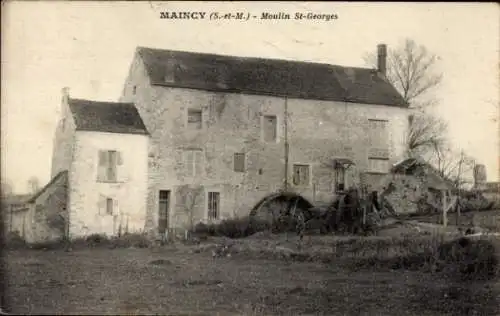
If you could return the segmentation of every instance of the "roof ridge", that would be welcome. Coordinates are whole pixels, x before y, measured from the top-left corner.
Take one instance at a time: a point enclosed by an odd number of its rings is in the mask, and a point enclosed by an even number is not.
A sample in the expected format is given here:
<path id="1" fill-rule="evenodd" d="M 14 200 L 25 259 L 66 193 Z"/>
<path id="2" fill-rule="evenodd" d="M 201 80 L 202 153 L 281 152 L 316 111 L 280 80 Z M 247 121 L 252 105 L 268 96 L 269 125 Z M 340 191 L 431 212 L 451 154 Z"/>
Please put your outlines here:
<path id="1" fill-rule="evenodd" d="M 303 64 L 308 64 L 320 66 L 327 66 L 348 69 L 354 69 L 361 70 L 372 71 L 376 72 L 376 69 L 365 67 L 348 66 L 337 64 L 330 63 L 326 62 L 308 61 L 296 59 L 288 59 L 272 57 L 267 57 L 247 56 L 228 54 L 222 54 L 203 52 L 192 51 L 172 49 L 155 48 L 153 47 L 137 46 L 136 51 L 141 52 L 139 51 L 146 50 L 155 51 L 165 53 L 184 53 L 198 55 L 202 55 L 208 57 L 234 58 L 239 59 L 259 60 L 266 61 L 298 63 Z"/>
<path id="2" fill-rule="evenodd" d="M 135 107 L 135 103 L 131 102 L 125 102 L 107 101 L 94 100 L 88 99 L 77 98 L 73 98 L 69 97 L 71 98 L 68 98 L 69 103 L 71 101 L 79 101 L 95 103 L 114 104 L 119 105 L 117 104 L 130 105 L 134 105 Z"/>

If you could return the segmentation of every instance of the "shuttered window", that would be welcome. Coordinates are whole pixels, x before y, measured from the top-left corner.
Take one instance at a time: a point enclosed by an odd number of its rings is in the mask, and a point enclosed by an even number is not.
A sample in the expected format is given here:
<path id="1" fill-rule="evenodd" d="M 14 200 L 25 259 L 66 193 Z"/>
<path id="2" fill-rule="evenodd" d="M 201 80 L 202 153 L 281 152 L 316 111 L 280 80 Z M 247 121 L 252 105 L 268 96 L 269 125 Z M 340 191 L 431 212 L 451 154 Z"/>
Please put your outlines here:
<path id="1" fill-rule="evenodd" d="M 118 151 L 112 150 L 100 150 L 98 156 L 98 180 L 108 182 L 116 182 L 118 177 L 117 176 L 117 166 L 123 163 L 122 159 L 122 155 Z"/>
<path id="2" fill-rule="evenodd" d="M 184 164 L 185 168 L 186 176 L 190 177 L 201 176 L 203 172 L 203 152 L 200 150 L 195 150 L 186 150 L 184 153 Z"/>
<path id="3" fill-rule="evenodd" d="M 114 215 L 117 214 L 118 210 L 118 200 L 114 198 L 101 194 L 99 194 L 98 201 L 98 214 L 102 216 L 110 215 Z"/>
<path id="4" fill-rule="evenodd" d="M 383 120 L 369 119 L 369 131 L 370 143 L 369 156 L 375 158 L 381 158 L 385 159 L 389 158 L 389 143 L 388 120 Z"/>
<path id="5" fill-rule="evenodd" d="M 234 171 L 237 172 L 244 172 L 245 170 L 245 154 L 243 153 L 235 153 L 234 156 Z"/>

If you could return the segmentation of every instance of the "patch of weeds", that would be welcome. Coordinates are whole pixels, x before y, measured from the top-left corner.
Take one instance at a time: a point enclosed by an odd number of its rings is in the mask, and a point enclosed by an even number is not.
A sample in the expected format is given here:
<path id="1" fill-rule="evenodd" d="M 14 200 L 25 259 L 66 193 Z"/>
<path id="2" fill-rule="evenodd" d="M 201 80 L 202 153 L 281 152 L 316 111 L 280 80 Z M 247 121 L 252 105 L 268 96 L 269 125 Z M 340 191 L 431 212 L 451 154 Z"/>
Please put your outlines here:
<path id="1" fill-rule="evenodd" d="M 149 262 L 149 264 L 154 265 L 159 265 L 157 266 L 164 265 L 170 265 L 173 263 L 169 260 L 163 259 L 156 259 L 158 260 L 153 260 Z"/>

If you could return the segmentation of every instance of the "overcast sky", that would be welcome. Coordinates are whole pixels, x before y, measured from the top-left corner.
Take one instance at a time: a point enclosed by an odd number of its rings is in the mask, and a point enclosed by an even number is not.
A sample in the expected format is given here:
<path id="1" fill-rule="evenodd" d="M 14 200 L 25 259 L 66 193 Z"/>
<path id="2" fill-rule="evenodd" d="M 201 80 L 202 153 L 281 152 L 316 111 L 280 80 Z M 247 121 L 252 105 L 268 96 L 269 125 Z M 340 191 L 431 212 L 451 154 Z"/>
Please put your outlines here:
<path id="1" fill-rule="evenodd" d="M 27 181 L 30 176 L 38 176 L 42 184 L 49 182 L 53 135 L 60 109 L 61 87 L 69 86 L 71 97 L 117 101 L 136 46 L 140 46 L 236 55 L 304 60 L 364 67 L 363 54 L 375 50 L 378 43 L 384 43 L 393 48 L 408 36 L 440 57 L 440 68 L 445 76 L 437 95 L 441 101 L 437 112 L 449 122 L 450 134 L 457 148 L 462 148 L 486 165 L 489 181 L 498 180 L 499 140 L 498 125 L 493 120 L 498 117 L 499 83 L 499 8 L 497 4 L 477 3 L 393 3 L 266 3 L 140 2 L 58 2 L 54 1 L 22 2 L 2 2 L 2 100 L 1 149 L 2 175 L 13 183 L 15 191 L 22 192 L 27 190 Z M 239 11 L 259 15 L 263 12 L 294 12 L 336 13 L 339 20 L 331 21 L 225 21 L 161 20 L 159 14 L 163 10 L 235 12 Z"/>

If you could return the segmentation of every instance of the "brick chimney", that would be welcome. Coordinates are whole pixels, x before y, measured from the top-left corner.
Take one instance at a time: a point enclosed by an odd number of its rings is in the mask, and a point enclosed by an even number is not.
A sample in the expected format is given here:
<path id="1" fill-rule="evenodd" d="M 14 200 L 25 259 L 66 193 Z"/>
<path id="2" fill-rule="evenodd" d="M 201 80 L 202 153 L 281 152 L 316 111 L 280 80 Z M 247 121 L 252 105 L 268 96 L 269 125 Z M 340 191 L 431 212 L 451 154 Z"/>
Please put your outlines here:
<path id="1" fill-rule="evenodd" d="M 380 44 L 378 45 L 377 46 L 377 69 L 381 74 L 386 75 L 386 67 L 387 49 L 387 45 L 385 44 Z"/>

